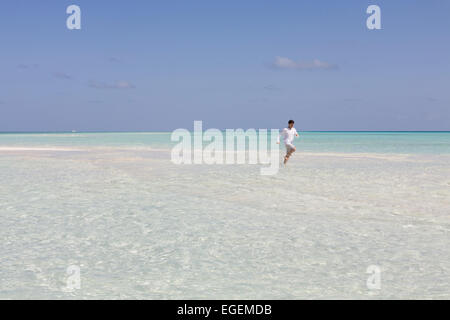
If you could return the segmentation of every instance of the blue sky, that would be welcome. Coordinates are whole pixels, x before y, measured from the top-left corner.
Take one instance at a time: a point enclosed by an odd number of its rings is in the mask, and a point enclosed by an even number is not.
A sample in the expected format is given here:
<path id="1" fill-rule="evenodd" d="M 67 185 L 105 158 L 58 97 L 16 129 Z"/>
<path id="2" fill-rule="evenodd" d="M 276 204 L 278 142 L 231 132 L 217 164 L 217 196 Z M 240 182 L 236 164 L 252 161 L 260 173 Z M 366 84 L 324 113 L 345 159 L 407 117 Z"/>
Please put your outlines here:
<path id="1" fill-rule="evenodd" d="M 209 0 L 161 1 L 51 0 L 41 1 L 3 0 L 0 11 L 0 131 L 170 131 L 177 128 L 192 128 L 193 120 L 204 120 L 204 128 L 280 128 L 292 117 L 300 130 L 450 130 L 450 2 L 445 0 L 349 1 L 213 1 Z M 80 5 L 82 12 L 82 30 L 66 29 L 66 7 L 72 4 Z M 366 9 L 371 3 L 381 6 L 382 30 L 367 30 L 366 25 Z"/>

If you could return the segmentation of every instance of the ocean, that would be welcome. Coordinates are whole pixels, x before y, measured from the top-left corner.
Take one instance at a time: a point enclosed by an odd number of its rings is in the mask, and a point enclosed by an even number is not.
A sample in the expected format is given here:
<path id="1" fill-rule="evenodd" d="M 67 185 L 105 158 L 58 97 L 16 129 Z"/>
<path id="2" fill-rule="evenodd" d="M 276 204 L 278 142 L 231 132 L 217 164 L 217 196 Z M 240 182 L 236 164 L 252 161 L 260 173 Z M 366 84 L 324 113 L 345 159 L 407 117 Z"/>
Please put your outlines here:
<path id="1" fill-rule="evenodd" d="M 0 133 L 0 236 L 0 299 L 257 299 L 347 299 L 450 298 L 450 132 L 302 132 L 296 142 L 297 152 L 274 176 L 261 176 L 260 165 L 177 165 L 171 162 L 171 149 L 176 143 L 170 141 L 170 133 L 74 133 Z"/>
<path id="2" fill-rule="evenodd" d="M 341 152 L 350 153 L 354 152 L 420 154 L 450 154 L 450 132 L 350 132 L 336 132 L 325 131 L 321 132 L 302 132 L 300 138 L 295 141 L 303 151 L 318 152 Z M 0 133 L 0 146 L 25 147 L 117 147 L 165 149 L 173 147 L 176 142 L 171 142 L 171 132 L 92 132 L 90 133 Z"/>

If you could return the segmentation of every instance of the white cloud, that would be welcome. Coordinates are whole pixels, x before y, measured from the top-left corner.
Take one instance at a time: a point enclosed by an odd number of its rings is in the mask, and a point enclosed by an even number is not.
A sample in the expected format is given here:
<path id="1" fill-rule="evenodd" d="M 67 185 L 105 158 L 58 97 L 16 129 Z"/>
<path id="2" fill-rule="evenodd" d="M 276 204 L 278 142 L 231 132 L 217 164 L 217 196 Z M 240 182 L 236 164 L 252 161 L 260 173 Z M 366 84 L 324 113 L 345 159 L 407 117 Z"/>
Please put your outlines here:
<path id="1" fill-rule="evenodd" d="M 31 69 L 38 68 L 39 65 L 37 64 L 20 64 L 16 66 L 18 67 L 16 68 L 23 69 Z"/>
<path id="2" fill-rule="evenodd" d="M 270 91 L 278 91 L 282 89 L 272 84 L 271 84 L 269 85 L 264 86 L 264 89 Z"/>
<path id="3" fill-rule="evenodd" d="M 121 62 L 121 59 L 118 58 L 114 56 L 110 57 L 108 59 L 109 62 L 117 63 Z"/>
<path id="4" fill-rule="evenodd" d="M 332 64 L 315 59 L 313 61 L 305 62 L 296 62 L 288 58 L 284 57 L 277 56 L 273 64 L 274 67 L 282 69 L 290 69 L 303 70 L 326 69 L 336 69 L 337 65 Z"/>
<path id="5" fill-rule="evenodd" d="M 65 79 L 69 80 L 72 79 L 72 76 L 66 73 L 62 72 L 55 72 L 54 71 L 53 76 L 60 79 Z"/>
<path id="6" fill-rule="evenodd" d="M 126 81 L 118 81 L 112 84 L 95 82 L 90 82 L 89 86 L 93 88 L 100 89 L 129 89 L 134 88 L 136 87 L 132 84 Z"/>

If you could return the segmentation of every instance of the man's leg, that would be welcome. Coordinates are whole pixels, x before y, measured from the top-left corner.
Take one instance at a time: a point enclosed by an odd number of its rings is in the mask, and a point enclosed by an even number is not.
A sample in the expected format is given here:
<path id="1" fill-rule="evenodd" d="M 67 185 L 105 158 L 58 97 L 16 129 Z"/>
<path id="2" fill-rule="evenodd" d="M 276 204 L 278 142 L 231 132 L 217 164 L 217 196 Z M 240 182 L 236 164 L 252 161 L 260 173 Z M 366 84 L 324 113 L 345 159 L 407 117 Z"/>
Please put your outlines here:
<path id="1" fill-rule="evenodd" d="M 284 160 L 284 164 L 286 164 L 289 158 L 292 154 L 292 153 L 296 151 L 295 147 L 292 145 L 286 145 L 287 152 Z"/>
<path id="2" fill-rule="evenodd" d="M 286 164 L 290 156 L 290 152 L 288 151 L 285 156 L 284 159 L 284 164 Z"/>

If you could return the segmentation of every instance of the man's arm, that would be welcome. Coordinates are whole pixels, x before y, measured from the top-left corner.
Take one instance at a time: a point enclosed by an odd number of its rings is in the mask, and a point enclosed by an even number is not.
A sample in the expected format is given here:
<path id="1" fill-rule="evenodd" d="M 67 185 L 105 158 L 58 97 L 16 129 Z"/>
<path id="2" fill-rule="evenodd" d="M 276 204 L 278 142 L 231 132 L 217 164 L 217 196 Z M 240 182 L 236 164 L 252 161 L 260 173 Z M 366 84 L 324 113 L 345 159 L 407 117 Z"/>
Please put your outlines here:
<path id="1" fill-rule="evenodd" d="M 279 134 L 277 140 L 277 144 L 281 143 L 280 142 L 280 137 L 283 136 L 284 137 L 285 130 L 283 129 Z"/>

